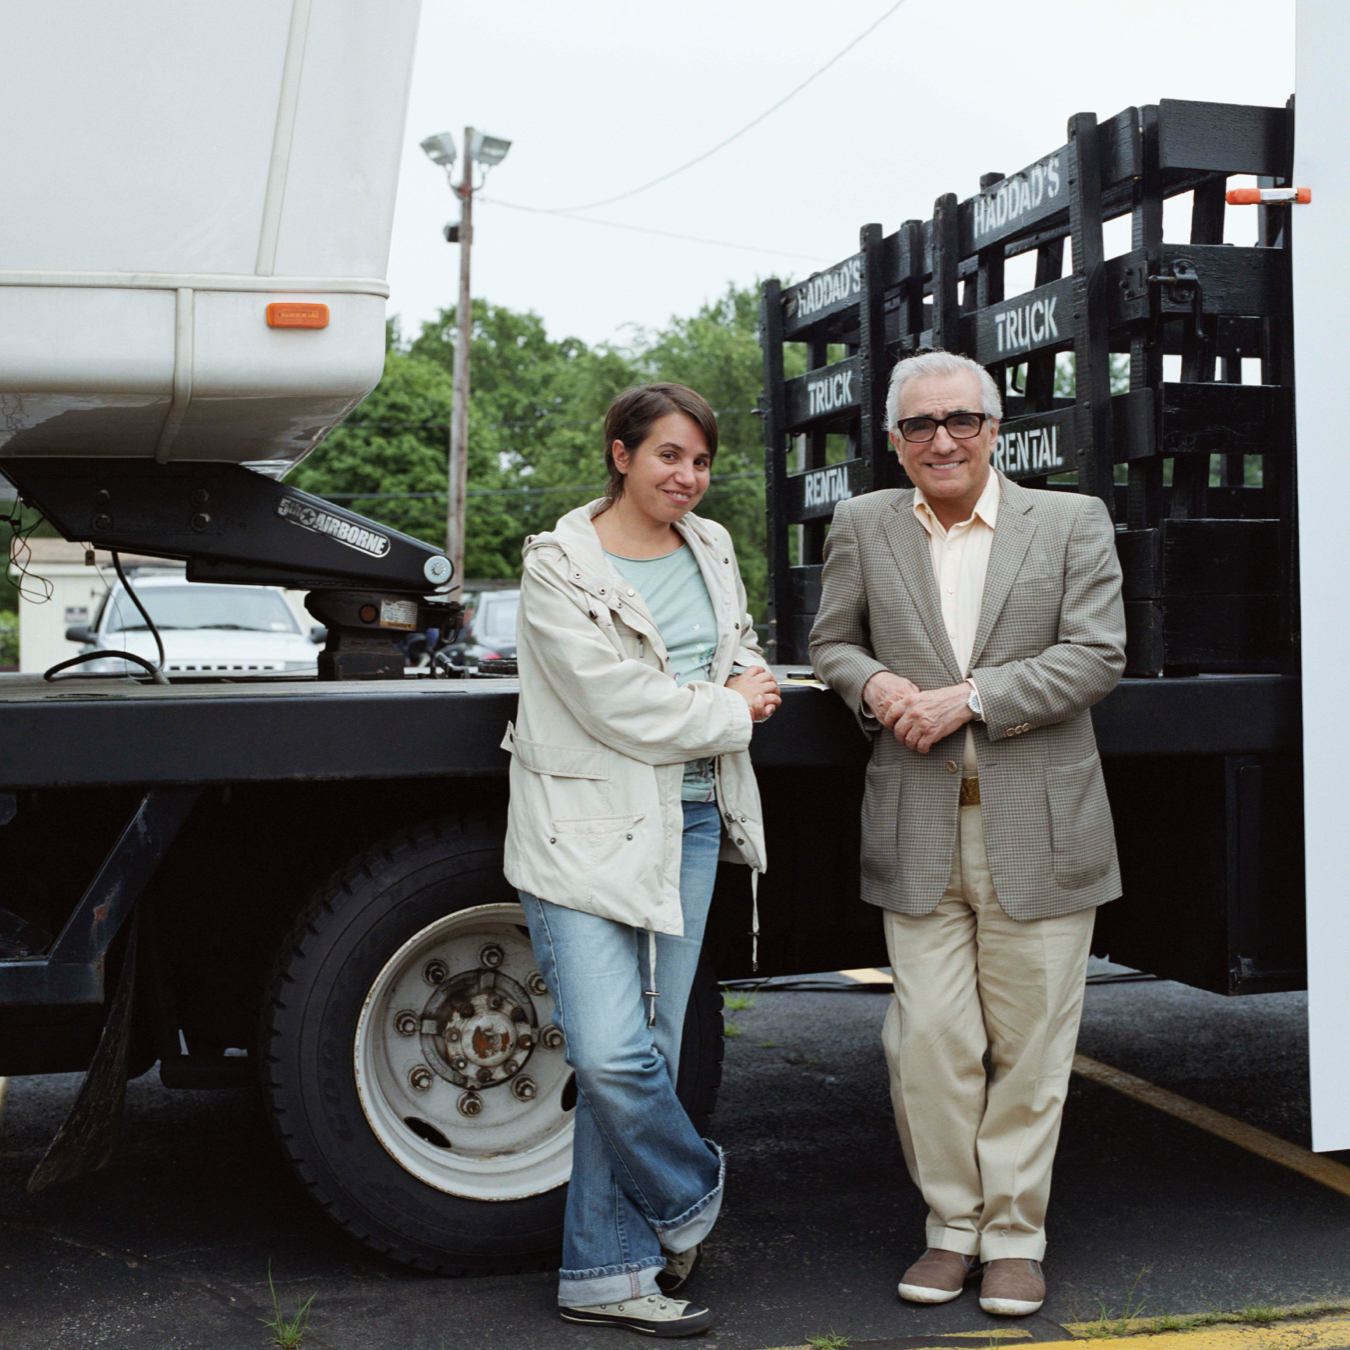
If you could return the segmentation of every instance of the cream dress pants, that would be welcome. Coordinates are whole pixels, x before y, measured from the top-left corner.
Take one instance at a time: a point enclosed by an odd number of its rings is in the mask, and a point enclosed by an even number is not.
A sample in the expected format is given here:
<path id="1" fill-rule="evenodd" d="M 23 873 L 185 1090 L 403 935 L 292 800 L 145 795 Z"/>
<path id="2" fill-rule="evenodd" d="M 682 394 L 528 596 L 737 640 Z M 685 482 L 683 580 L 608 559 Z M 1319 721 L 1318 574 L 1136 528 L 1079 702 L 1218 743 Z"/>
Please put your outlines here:
<path id="1" fill-rule="evenodd" d="M 949 887 L 935 911 L 920 918 L 886 911 L 883 919 L 896 990 L 881 1032 L 899 1135 L 909 1172 L 928 1206 L 926 1245 L 988 1260 L 1011 1257 L 1042 1259 L 1051 1173 L 1079 1024 L 1095 909 L 1019 923 L 1008 918 L 997 901 L 989 871 L 979 805 L 960 807 L 958 842 Z"/>

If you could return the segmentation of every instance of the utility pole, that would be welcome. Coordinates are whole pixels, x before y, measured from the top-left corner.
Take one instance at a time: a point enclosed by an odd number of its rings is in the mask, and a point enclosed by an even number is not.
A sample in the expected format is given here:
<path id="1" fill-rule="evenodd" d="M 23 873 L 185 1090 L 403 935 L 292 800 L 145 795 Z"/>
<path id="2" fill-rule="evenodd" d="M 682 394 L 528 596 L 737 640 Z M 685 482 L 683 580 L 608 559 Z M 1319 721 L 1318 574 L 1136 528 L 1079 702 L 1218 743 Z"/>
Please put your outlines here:
<path id="1" fill-rule="evenodd" d="M 467 431 L 470 385 L 470 354 L 472 331 L 472 308 L 470 280 L 474 146 L 474 128 L 466 127 L 464 135 L 464 156 L 461 182 L 455 187 L 461 201 L 461 218 L 459 226 L 460 264 L 459 293 L 457 307 L 457 335 L 453 365 L 452 403 L 448 456 L 447 553 L 454 567 L 454 576 L 462 586 L 465 580 L 464 561 L 468 441 Z"/>
<path id="2" fill-rule="evenodd" d="M 461 587 L 464 583 L 465 515 L 467 487 L 468 425 L 472 324 L 470 253 L 473 240 L 472 213 L 474 164 L 480 164 L 486 172 L 503 160 L 512 142 L 465 127 L 462 181 L 450 184 L 461 205 L 461 220 L 444 227 L 446 241 L 460 244 L 460 280 L 457 310 L 457 332 L 453 364 L 452 403 L 448 456 L 446 549 Z M 421 141 L 421 147 L 428 157 L 450 177 L 457 152 L 452 136 L 447 131 Z"/>

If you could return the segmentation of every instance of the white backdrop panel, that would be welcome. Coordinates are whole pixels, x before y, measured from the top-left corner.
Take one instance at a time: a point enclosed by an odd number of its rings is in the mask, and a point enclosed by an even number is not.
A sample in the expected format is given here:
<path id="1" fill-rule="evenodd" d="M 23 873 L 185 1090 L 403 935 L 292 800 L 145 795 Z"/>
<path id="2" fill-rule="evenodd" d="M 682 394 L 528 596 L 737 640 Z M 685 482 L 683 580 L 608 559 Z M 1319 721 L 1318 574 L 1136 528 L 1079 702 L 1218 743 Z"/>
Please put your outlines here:
<path id="1" fill-rule="evenodd" d="M 1343 774 L 1350 763 L 1350 603 L 1345 517 L 1350 500 L 1350 454 L 1343 425 L 1346 296 L 1350 294 L 1350 90 L 1350 9 L 1340 0 L 1298 0 L 1296 40 L 1297 103 L 1295 184 L 1312 188 L 1312 204 L 1292 209 L 1303 657 L 1303 700 L 1309 999 L 1313 1148 L 1322 1151 L 1350 1148 L 1350 1054 L 1346 1054 L 1346 1034 L 1350 1026 L 1350 893 L 1350 832 L 1345 823 Z"/>

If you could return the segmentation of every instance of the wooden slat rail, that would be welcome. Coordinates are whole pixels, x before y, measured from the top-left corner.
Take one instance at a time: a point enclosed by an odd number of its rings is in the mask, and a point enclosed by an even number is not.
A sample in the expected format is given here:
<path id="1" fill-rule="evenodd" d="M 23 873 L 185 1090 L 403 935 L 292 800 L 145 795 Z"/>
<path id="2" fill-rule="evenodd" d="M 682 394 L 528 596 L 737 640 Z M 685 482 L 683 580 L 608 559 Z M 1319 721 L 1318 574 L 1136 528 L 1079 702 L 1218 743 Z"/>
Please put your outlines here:
<path id="1" fill-rule="evenodd" d="M 1006 400 L 994 462 L 1010 478 L 1099 496 L 1117 518 L 1130 624 L 1129 671 L 1134 674 L 1296 669 L 1296 523 L 1293 517 L 1292 375 L 1289 256 L 1279 208 L 1258 208 L 1250 248 L 1224 244 L 1224 192 L 1229 175 L 1252 174 L 1273 185 L 1286 183 L 1292 164 L 1291 110 L 1163 99 L 1101 122 L 1086 112 L 1070 118 L 1067 142 L 1012 174 L 986 173 L 973 197 L 940 196 L 928 221 L 908 220 L 888 235 L 876 223 L 863 227 L 857 253 L 793 286 L 764 285 L 763 322 L 771 605 L 776 659 L 802 662 L 819 594 L 822 551 L 829 520 L 838 501 L 905 481 L 887 438 L 884 389 L 896 359 L 931 346 L 964 352 L 990 369 Z M 1182 193 L 1193 194 L 1191 229 L 1185 241 L 1163 239 L 1163 202 Z M 1020 294 L 1007 294 L 1005 264 L 1026 253 L 1035 253 L 1034 285 Z M 1125 214 L 1131 216 L 1131 248 L 1106 258 L 1102 225 Z M 803 343 L 808 373 L 784 380 L 783 343 Z M 1244 382 L 1243 360 L 1260 361 L 1260 383 Z M 1128 363 L 1127 389 L 1112 357 Z M 1259 461 L 1259 482 L 1246 480 Z M 1181 357 L 1179 373 L 1164 358 Z"/>

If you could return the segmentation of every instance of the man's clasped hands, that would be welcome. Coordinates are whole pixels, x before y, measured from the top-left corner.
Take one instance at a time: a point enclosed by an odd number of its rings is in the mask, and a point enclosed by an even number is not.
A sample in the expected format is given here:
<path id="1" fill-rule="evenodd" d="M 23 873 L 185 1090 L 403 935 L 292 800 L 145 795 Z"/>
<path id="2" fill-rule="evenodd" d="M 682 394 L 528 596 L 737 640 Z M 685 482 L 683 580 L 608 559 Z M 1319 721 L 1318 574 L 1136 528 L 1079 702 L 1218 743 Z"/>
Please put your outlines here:
<path id="1" fill-rule="evenodd" d="M 863 700 L 871 714 L 903 744 L 920 753 L 927 753 L 935 744 L 974 718 L 968 702 L 973 686 L 968 682 L 923 692 L 910 680 L 887 671 L 879 671 L 869 679 L 863 690 Z"/>

